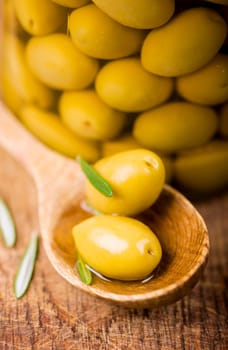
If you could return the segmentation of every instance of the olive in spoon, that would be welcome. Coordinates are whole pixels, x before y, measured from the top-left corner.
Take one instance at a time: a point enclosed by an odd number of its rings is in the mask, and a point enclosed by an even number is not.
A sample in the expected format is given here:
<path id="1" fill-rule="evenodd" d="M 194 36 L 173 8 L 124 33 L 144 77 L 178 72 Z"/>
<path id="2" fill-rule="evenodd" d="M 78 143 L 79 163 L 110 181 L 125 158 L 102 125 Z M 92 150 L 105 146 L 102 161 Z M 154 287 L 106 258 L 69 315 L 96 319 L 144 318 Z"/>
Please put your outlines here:
<path id="1" fill-rule="evenodd" d="M 84 197 L 84 176 L 77 162 L 66 158 L 50 150 L 34 138 L 7 109 L 0 101 L 0 144 L 6 151 L 26 168 L 33 178 L 37 188 L 40 231 L 45 249 L 48 257 L 53 266 L 60 275 L 78 289 L 105 300 L 127 307 L 156 307 L 171 303 L 181 298 L 189 292 L 199 279 L 207 261 L 209 250 L 209 241 L 207 228 L 202 218 L 192 204 L 180 193 L 168 185 L 165 185 L 160 196 L 154 205 L 139 216 L 140 220 L 147 224 L 158 237 L 162 247 L 163 253 L 162 260 L 152 279 L 144 283 L 140 281 L 134 282 L 108 281 L 95 276 L 92 285 L 87 285 L 82 282 L 75 270 L 75 264 L 77 256 L 71 232 L 73 226 L 91 215 L 83 211 L 80 205 Z"/>

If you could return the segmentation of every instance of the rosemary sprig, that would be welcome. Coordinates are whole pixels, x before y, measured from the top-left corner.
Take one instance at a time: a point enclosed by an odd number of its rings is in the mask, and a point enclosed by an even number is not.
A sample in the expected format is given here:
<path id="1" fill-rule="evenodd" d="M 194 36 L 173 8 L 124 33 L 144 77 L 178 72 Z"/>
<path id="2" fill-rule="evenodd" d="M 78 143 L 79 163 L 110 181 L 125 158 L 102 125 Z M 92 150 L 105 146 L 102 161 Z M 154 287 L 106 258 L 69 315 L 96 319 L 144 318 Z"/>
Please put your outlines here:
<path id="1" fill-rule="evenodd" d="M 93 284 L 92 283 L 92 274 L 88 267 L 87 266 L 81 258 L 79 255 L 77 262 L 76 263 L 77 270 L 79 274 L 82 281 L 87 285 Z"/>
<path id="2" fill-rule="evenodd" d="M 87 162 L 79 156 L 78 155 L 77 159 L 82 170 L 85 175 L 91 184 L 101 193 L 105 196 L 108 197 L 112 197 L 113 193 L 113 191 L 111 185 L 95 170 L 93 166 L 92 166 Z"/>
<path id="3" fill-rule="evenodd" d="M 24 295 L 28 288 L 30 284 L 32 278 L 35 265 L 37 256 L 38 248 L 38 235 L 34 234 L 22 258 L 15 276 L 14 283 L 14 293 L 17 298 L 21 298 Z"/>
<path id="4" fill-rule="evenodd" d="M 3 199 L 0 199 L 0 232 L 3 238 L 5 245 L 10 248 L 14 246 L 16 242 L 16 233 L 14 221 L 11 213 L 10 210 L 7 205 Z"/>

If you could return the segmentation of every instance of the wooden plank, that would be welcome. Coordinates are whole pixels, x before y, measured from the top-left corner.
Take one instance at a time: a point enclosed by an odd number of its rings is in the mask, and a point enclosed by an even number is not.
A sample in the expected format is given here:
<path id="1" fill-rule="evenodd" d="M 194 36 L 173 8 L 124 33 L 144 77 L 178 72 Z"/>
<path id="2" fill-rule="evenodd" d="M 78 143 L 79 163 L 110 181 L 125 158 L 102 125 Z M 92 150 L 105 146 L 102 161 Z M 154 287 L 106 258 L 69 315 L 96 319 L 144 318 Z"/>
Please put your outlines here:
<path id="1" fill-rule="evenodd" d="M 228 194 L 224 194 L 196 205 L 206 220 L 209 228 L 212 248 L 208 266 L 202 279 L 190 294 L 182 300 L 172 305 L 155 310 L 129 310 L 106 304 L 102 301 L 96 299 L 76 290 L 58 275 L 54 270 L 47 259 L 41 243 L 34 279 L 27 294 L 21 300 L 16 300 L 13 293 L 13 278 L 19 260 L 29 240 L 31 231 L 38 228 L 36 208 L 36 193 L 32 180 L 19 165 L 0 149 L 0 195 L 6 199 L 12 209 L 15 216 L 18 232 L 18 240 L 15 249 L 6 249 L 0 241 L 0 350 L 32 349 L 47 350 L 51 349 L 62 350 L 97 350 L 152 350 L 172 350 L 199 349 L 224 350 L 228 348 L 228 335 L 227 331 L 228 307 L 227 293 L 228 275 L 228 248 L 228 217 Z"/>

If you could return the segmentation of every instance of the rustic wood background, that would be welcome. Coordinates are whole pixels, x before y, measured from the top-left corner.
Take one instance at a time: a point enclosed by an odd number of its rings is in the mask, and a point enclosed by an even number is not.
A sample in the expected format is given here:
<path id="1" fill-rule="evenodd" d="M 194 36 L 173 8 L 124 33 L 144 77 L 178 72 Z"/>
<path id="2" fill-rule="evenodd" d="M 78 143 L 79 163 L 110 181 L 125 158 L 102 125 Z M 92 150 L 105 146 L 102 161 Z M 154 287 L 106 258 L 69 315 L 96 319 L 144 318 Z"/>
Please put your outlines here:
<path id="1" fill-rule="evenodd" d="M 172 305 L 155 310 L 128 310 L 104 303 L 76 290 L 58 275 L 53 269 L 46 256 L 41 242 L 37 264 L 33 280 L 28 292 L 21 300 L 16 300 L 13 293 L 13 280 L 15 271 L 20 258 L 30 238 L 31 231 L 39 229 L 37 220 L 36 193 L 32 180 L 18 164 L 0 149 L 0 194 L 9 204 L 13 211 L 16 221 L 18 236 L 16 247 L 12 249 L 5 248 L 0 240 L 0 350 L 24 350 L 29 349 L 50 350 L 98 350 L 176 350 L 200 349 L 213 350 L 228 350 L 228 300 L 227 296 L 228 278 L 228 193 L 224 194 L 196 204 L 205 219 L 209 229 L 212 248 L 208 266 L 201 280 L 191 293 L 182 300 Z"/>

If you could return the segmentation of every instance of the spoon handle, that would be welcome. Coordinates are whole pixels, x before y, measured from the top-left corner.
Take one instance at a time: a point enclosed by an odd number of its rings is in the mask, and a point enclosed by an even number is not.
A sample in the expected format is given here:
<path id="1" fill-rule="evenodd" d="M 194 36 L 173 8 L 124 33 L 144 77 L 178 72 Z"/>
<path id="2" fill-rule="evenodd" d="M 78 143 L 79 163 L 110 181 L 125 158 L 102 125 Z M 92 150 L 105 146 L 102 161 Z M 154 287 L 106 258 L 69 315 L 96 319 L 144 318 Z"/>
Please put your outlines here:
<path id="1" fill-rule="evenodd" d="M 38 201 L 41 226 L 47 227 L 47 221 L 53 220 L 68 206 L 76 199 L 82 197 L 83 191 L 83 176 L 78 164 L 74 161 L 60 155 L 50 150 L 31 135 L 20 123 L 4 105 L 0 100 L 0 146 L 3 148 L 21 164 L 25 167 L 25 168 L 32 176 L 35 182 L 38 192 Z M 50 227 L 50 222 L 48 226 Z"/>
<path id="2" fill-rule="evenodd" d="M 59 176 L 63 181 L 65 173 L 78 173 L 79 167 L 77 163 L 49 149 L 39 141 L 23 127 L 19 120 L 9 111 L 2 101 L 0 101 L 0 146 L 4 149 L 21 164 L 25 167 L 25 168 L 32 176 L 38 186 L 39 187 L 43 187 L 47 181 L 50 185 L 50 179 L 54 182 L 58 182 Z"/>
<path id="3" fill-rule="evenodd" d="M 12 156 L 28 170 L 32 173 L 35 167 L 36 169 L 36 164 L 38 164 L 42 158 L 43 152 L 48 152 L 44 149 L 43 145 L 36 141 L 34 137 L 28 133 L 20 123 L 11 113 L 4 105 L 2 101 L 0 101 L 0 145 Z"/>

